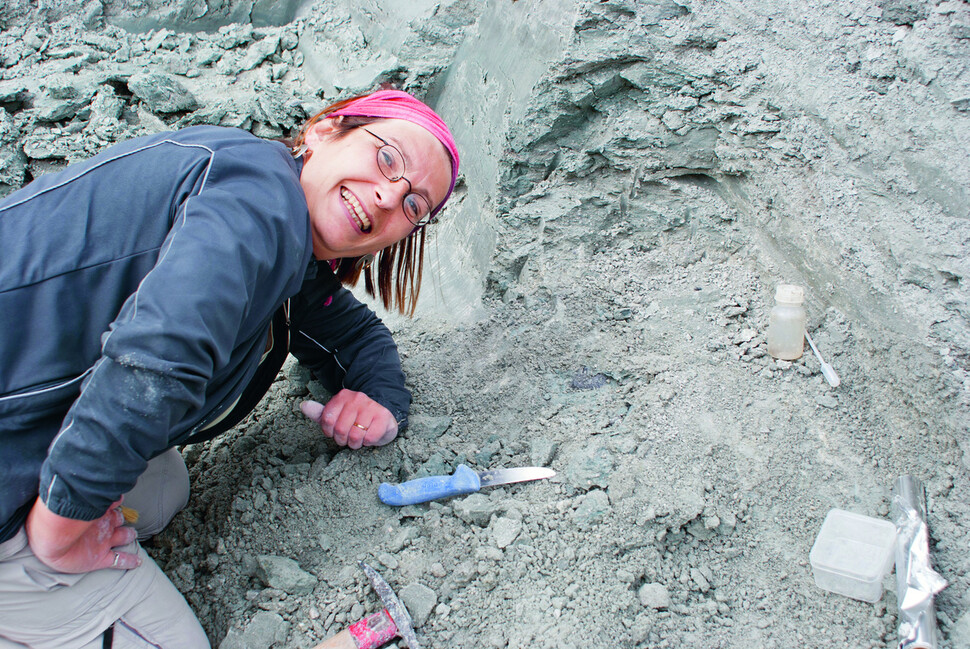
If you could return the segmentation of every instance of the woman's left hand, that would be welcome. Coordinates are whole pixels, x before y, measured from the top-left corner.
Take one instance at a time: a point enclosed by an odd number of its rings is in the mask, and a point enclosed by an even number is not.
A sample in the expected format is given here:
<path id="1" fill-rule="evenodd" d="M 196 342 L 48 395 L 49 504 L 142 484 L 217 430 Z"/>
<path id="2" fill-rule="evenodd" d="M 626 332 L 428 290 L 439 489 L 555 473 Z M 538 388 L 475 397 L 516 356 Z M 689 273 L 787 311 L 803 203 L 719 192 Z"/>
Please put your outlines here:
<path id="1" fill-rule="evenodd" d="M 136 552 L 122 549 L 135 540 L 137 533 L 133 528 L 127 527 L 120 507 L 121 500 L 117 501 L 100 517 L 90 522 L 66 518 L 51 512 L 38 496 L 24 525 L 30 547 L 36 557 L 44 564 L 60 572 L 78 574 L 106 568 L 124 570 L 135 568 L 142 563 Z"/>
<path id="2" fill-rule="evenodd" d="M 334 396 L 325 406 L 315 401 L 306 401 L 301 404 L 301 410 L 306 416 L 319 424 L 324 435 L 333 439 L 338 445 L 356 449 L 366 446 L 380 446 L 389 443 L 398 435 L 398 424 L 391 412 L 386 408 L 363 393 L 344 389 Z"/>

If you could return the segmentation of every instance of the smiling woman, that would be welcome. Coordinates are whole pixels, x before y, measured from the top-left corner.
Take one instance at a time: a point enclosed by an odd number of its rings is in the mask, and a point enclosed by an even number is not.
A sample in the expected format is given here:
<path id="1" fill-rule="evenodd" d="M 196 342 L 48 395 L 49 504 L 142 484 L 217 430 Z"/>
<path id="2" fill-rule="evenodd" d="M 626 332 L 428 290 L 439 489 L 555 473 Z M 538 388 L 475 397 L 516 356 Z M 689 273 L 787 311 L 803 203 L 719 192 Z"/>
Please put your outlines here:
<path id="1" fill-rule="evenodd" d="M 301 179 L 309 205 L 314 241 L 314 254 L 319 258 L 340 259 L 335 271 L 342 282 L 355 285 L 363 268 L 367 293 L 375 295 L 375 284 L 370 265 L 359 261 L 377 256 L 376 291 L 386 309 L 393 307 L 412 315 L 420 292 L 425 235 L 423 226 L 434 219 L 453 190 L 458 168 L 458 152 L 447 126 L 427 106 L 401 91 L 380 91 L 374 94 L 338 102 L 309 119 L 293 143 L 295 154 L 306 160 Z"/>
<path id="2" fill-rule="evenodd" d="M 448 128 L 430 108 L 404 92 L 382 91 L 331 106 L 307 122 L 291 148 L 232 128 L 198 127 L 134 139 L 37 181 L 0 201 L 0 506 L 0 646 L 63 647 L 146 646 L 206 648 L 208 641 L 186 602 L 137 543 L 166 526 L 188 499 L 188 475 L 176 446 L 203 441 L 232 428 L 258 403 L 290 352 L 334 395 L 328 403 L 304 402 L 303 411 L 328 438 L 351 448 L 387 444 L 406 426 L 410 400 L 396 347 L 384 323 L 340 284 L 357 282 L 363 260 L 377 254 L 377 291 L 385 305 L 411 314 L 419 292 L 425 229 L 451 195 L 458 170 L 458 154 Z M 141 515 L 130 525 L 120 511 L 121 502 Z M 375 292 L 369 267 L 365 274 L 368 291 Z"/>

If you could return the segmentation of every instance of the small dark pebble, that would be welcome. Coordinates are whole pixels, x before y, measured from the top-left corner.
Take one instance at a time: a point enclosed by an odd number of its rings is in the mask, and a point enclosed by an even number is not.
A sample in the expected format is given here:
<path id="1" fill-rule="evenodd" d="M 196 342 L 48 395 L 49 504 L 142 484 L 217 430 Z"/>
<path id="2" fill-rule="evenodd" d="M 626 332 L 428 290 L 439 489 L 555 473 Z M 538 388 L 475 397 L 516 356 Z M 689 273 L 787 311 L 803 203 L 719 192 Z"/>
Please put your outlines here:
<path id="1" fill-rule="evenodd" d="M 600 388 L 606 385 L 607 380 L 605 376 L 599 373 L 593 374 L 591 370 L 587 367 L 583 367 L 574 374 L 570 383 L 570 388 L 578 390 L 591 390 Z"/>

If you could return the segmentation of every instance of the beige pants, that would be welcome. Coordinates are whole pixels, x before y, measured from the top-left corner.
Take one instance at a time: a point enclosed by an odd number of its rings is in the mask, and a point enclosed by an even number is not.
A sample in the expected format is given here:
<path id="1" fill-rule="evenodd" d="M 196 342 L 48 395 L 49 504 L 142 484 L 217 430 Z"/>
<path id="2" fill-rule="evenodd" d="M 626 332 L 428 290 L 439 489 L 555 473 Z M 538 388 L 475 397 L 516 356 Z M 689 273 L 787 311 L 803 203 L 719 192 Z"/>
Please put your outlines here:
<path id="1" fill-rule="evenodd" d="M 138 553 L 143 563 L 137 568 L 123 571 L 108 569 L 77 575 L 56 572 L 38 560 L 28 546 L 25 532 L 22 527 L 14 537 L 0 545 L 0 649 L 102 649 L 105 630 L 114 625 L 113 649 L 208 649 L 210 645 L 203 630 L 183 597 L 136 541 L 123 549 Z M 176 449 L 171 449 L 151 461 L 133 490 L 125 496 L 125 504 L 139 511 L 138 531 L 140 540 L 159 532 L 188 501 L 188 477 L 184 462 Z"/>

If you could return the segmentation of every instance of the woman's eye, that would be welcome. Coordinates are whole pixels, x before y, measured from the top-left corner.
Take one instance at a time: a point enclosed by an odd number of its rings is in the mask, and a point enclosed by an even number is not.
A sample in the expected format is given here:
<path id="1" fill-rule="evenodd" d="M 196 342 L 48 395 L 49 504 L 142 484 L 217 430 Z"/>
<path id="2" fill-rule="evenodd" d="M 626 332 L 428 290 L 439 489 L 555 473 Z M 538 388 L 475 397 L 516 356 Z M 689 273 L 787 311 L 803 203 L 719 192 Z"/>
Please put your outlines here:
<path id="1" fill-rule="evenodd" d="M 380 148 L 378 157 L 380 164 L 387 173 L 388 177 L 395 180 L 401 177 L 404 172 L 403 168 L 404 164 L 400 154 L 396 150 L 389 146 Z"/>
<path id="2" fill-rule="evenodd" d="M 411 218 L 418 218 L 421 216 L 420 211 L 420 203 L 413 194 L 408 194 L 404 200 L 404 208 L 407 216 Z"/>
<path id="3" fill-rule="evenodd" d="M 379 158 L 382 164 L 386 169 L 393 170 L 395 169 L 395 156 L 389 151 L 383 148 L 379 152 Z"/>

